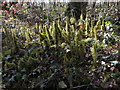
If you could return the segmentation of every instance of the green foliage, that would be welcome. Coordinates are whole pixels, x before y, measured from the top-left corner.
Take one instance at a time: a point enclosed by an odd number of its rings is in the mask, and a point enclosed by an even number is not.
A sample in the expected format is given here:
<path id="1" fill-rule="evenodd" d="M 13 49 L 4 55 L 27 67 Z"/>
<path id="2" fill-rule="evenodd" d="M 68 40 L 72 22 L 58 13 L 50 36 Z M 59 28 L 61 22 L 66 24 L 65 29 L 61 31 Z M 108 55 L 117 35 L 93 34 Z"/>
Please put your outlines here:
<path id="1" fill-rule="evenodd" d="M 23 59 L 20 59 L 18 62 L 18 70 L 22 70 L 22 69 L 26 68 L 27 64 Z"/>
<path id="2" fill-rule="evenodd" d="M 6 70 L 11 69 L 15 69 L 16 67 L 15 63 L 11 63 L 7 61 L 5 63 L 5 68 Z"/>
<path id="3" fill-rule="evenodd" d="M 97 52 L 97 44 L 95 44 L 97 43 L 93 44 L 91 51 L 93 59 L 93 63 L 94 69 L 96 67 L 97 57 L 98 57 Z"/>
<path id="4" fill-rule="evenodd" d="M 67 9 L 63 6 L 59 8 L 59 4 L 54 7 L 57 7 L 53 9 L 51 5 L 49 9 L 43 9 L 45 10 L 40 9 L 40 13 L 36 9 L 36 7 L 23 9 L 18 12 L 18 17 L 16 13 L 16 18 L 8 18 L 11 20 L 6 20 L 7 22 L 3 24 L 3 79 L 3 83 L 5 87 L 12 88 L 17 88 L 21 86 L 21 88 L 39 88 L 43 89 L 54 87 L 55 90 L 59 90 L 59 88 L 67 88 L 82 85 L 86 88 L 94 87 L 98 88 L 100 87 L 105 88 L 103 87 L 108 87 L 110 82 L 114 87 L 116 83 L 116 85 L 120 86 L 119 74 L 120 70 L 119 59 L 119 55 L 120 49 L 119 47 L 120 37 L 115 30 L 119 28 L 113 24 L 115 24 L 117 17 L 110 15 L 109 10 L 110 8 L 115 13 L 114 8 L 108 7 L 99 8 L 99 4 L 94 13 L 90 6 L 88 6 L 88 12 L 86 13 L 86 17 L 84 20 L 84 16 L 82 13 L 79 20 L 76 20 L 74 16 L 72 17 L 65 17 L 62 12 Z M 98 18 L 98 15 L 94 15 L 92 18 L 92 14 L 96 14 L 100 13 L 105 9 L 106 13 Z M 10 27 L 10 24 L 14 24 L 15 22 L 16 27 Z M 24 16 L 25 13 L 26 18 L 19 18 Z M 20 25 L 16 25 L 17 22 Z"/>
<path id="5" fill-rule="evenodd" d="M 36 66 L 34 65 L 38 65 L 36 64 L 40 61 L 39 60 L 35 58 L 29 57 L 27 62 L 28 66 L 29 67 L 31 67 L 29 68 Z"/>

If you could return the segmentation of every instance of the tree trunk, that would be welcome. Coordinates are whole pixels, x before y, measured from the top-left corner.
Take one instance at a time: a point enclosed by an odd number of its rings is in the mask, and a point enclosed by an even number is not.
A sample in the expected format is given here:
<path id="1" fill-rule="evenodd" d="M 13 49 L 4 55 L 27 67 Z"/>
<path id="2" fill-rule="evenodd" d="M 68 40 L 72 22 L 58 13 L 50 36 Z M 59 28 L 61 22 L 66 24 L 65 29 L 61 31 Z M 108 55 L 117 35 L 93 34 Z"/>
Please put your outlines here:
<path id="1" fill-rule="evenodd" d="M 86 9 L 88 2 L 69 2 L 68 5 L 66 12 L 66 14 L 68 17 L 72 17 L 71 16 L 76 18 L 78 20 L 79 19 L 81 14 L 83 15 L 83 19 L 85 19 L 86 15 Z"/>

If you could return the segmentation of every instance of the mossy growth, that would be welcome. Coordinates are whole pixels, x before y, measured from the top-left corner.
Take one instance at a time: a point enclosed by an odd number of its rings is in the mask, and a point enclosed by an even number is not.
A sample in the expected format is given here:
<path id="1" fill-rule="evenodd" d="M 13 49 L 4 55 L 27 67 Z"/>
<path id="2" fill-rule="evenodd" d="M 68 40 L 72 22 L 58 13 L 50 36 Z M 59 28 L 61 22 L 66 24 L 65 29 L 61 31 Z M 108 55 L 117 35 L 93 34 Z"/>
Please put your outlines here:
<path id="1" fill-rule="evenodd" d="M 62 43 L 60 46 L 63 48 L 68 49 L 71 47 L 66 43 Z"/>
<path id="2" fill-rule="evenodd" d="M 22 59 L 21 58 L 18 62 L 18 70 L 21 70 L 25 68 L 27 69 L 27 63 Z"/>
<path id="3" fill-rule="evenodd" d="M 11 69 L 15 69 L 16 67 L 17 66 L 13 63 L 11 63 L 7 61 L 5 61 L 5 68 L 6 70 Z"/>
<path id="4" fill-rule="evenodd" d="M 33 67 L 38 64 L 39 60 L 38 58 L 34 58 L 30 57 L 29 56 L 28 61 L 27 63 L 29 68 Z"/>
<path id="5" fill-rule="evenodd" d="M 12 50 L 10 49 L 3 52 L 3 54 L 4 56 L 9 55 L 12 53 Z"/>

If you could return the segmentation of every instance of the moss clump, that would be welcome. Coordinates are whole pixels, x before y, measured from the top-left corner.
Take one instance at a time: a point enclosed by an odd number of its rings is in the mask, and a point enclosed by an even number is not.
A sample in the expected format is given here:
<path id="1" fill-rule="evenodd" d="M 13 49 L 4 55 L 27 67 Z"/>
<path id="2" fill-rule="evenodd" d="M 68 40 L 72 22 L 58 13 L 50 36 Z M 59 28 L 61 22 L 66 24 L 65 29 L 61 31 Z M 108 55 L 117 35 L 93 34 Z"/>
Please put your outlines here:
<path id="1" fill-rule="evenodd" d="M 27 68 L 27 63 L 22 59 L 18 61 L 18 70 L 22 70 L 24 68 L 28 69 Z"/>
<path id="2" fill-rule="evenodd" d="M 28 61 L 27 63 L 29 68 L 31 68 L 37 65 L 39 61 L 39 59 L 38 58 L 34 58 L 30 57 L 29 56 Z"/>
<path id="3" fill-rule="evenodd" d="M 8 69 L 15 69 L 16 67 L 17 66 L 13 63 L 11 63 L 7 61 L 5 63 L 5 67 L 6 71 Z"/>

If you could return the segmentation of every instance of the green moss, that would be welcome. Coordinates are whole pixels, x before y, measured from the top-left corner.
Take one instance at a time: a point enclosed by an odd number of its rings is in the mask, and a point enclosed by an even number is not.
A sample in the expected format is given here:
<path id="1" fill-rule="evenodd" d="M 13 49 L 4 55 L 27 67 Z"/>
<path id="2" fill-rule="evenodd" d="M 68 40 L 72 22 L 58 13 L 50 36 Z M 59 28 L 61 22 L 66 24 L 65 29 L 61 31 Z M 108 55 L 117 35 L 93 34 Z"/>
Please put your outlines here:
<path id="1" fill-rule="evenodd" d="M 96 67 L 97 57 L 98 57 L 97 48 L 97 43 L 95 43 L 92 48 L 91 51 L 91 52 L 93 59 L 93 67 Z"/>
<path id="2" fill-rule="evenodd" d="M 68 49 L 71 47 L 66 43 L 62 43 L 60 46 L 63 48 Z"/>
<path id="3" fill-rule="evenodd" d="M 34 58 L 30 57 L 29 56 L 28 61 L 27 63 L 29 68 L 30 68 L 36 65 L 39 61 L 39 59 L 38 58 Z"/>
<path id="4" fill-rule="evenodd" d="M 22 70 L 22 69 L 27 67 L 27 66 L 26 62 L 22 59 L 18 61 L 18 70 Z"/>
<path id="5" fill-rule="evenodd" d="M 5 63 L 5 67 L 6 71 L 8 69 L 15 69 L 16 67 L 17 66 L 13 63 L 11 63 L 7 61 Z"/>
<path id="6" fill-rule="evenodd" d="M 6 55 L 9 55 L 13 52 L 11 51 L 13 50 L 9 49 L 4 52 L 3 53 L 4 57 Z"/>

